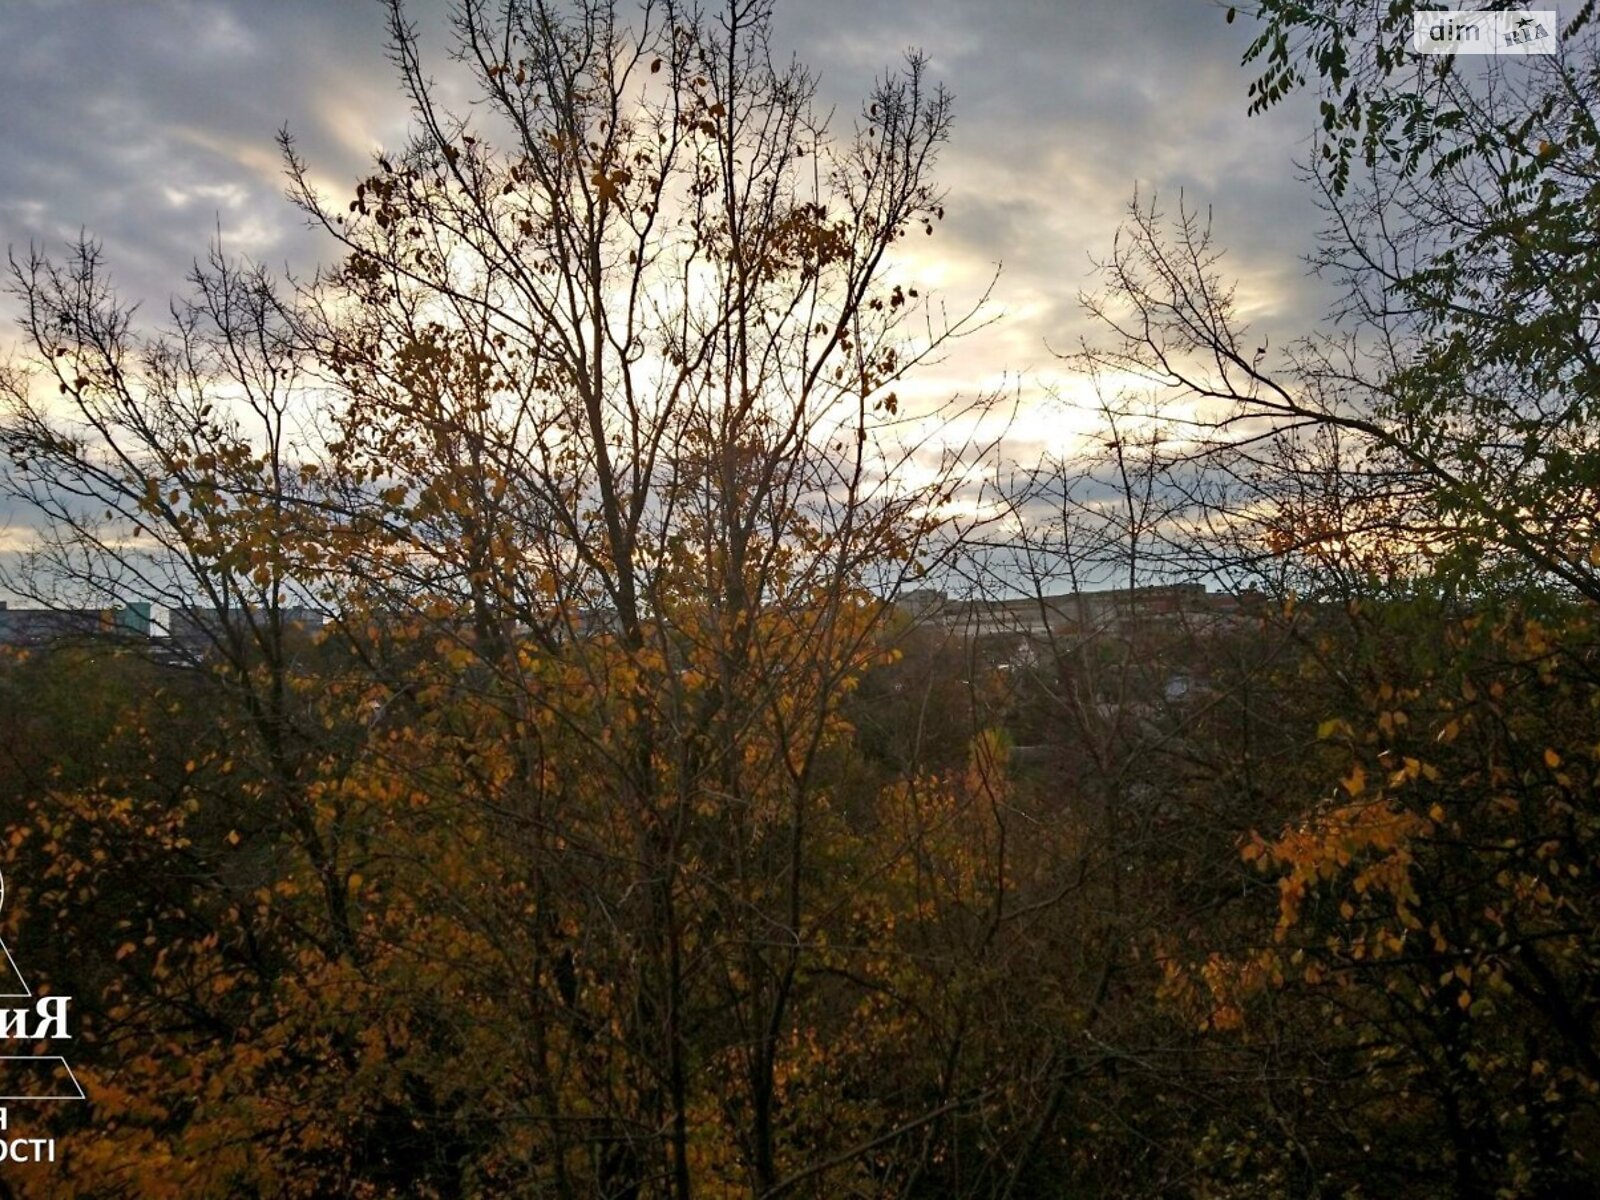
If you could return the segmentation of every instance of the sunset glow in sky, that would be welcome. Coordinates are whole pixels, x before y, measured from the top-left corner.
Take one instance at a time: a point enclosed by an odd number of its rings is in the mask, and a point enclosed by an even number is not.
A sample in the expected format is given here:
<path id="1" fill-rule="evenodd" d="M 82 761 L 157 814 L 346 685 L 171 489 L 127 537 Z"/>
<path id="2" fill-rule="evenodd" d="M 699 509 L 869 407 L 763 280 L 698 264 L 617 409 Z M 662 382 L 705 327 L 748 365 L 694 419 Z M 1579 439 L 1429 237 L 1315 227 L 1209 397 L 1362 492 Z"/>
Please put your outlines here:
<path id="1" fill-rule="evenodd" d="M 1247 314 L 1278 343 L 1310 330 L 1326 306 L 1327 292 L 1302 265 L 1319 217 L 1295 167 L 1311 125 L 1311 102 L 1301 97 L 1264 117 L 1246 117 L 1248 20 L 1225 22 L 1225 7 L 1207 0 L 996 0 L 777 0 L 777 43 L 816 71 L 836 128 L 846 132 L 874 78 L 919 46 L 956 100 L 956 125 L 940 166 L 948 216 L 935 237 L 915 245 L 914 275 L 957 311 L 974 300 L 999 268 L 991 310 L 999 319 L 901 391 L 927 404 L 946 394 L 1001 387 L 1022 398 L 1017 440 L 1060 448 L 1078 423 L 1040 403 L 1047 392 L 1083 400 L 1081 382 L 1064 375 L 1053 351 L 1072 349 L 1087 327 L 1077 302 L 1134 192 L 1211 209 Z M 121 292 L 158 320 L 192 260 L 220 228 L 226 249 L 305 276 L 331 249 L 286 202 L 274 135 L 286 126 L 329 195 L 347 196 L 379 147 L 400 142 L 409 118 L 384 51 L 383 12 L 363 2 L 159 0 L 113 5 L 96 0 L 12 0 L 0 12 L 9 65 L 0 81 L 6 170 L 0 176 L 0 232 L 15 251 L 34 243 L 55 254 L 82 231 L 101 240 Z M 418 0 L 411 8 L 420 30 L 441 51 L 446 36 L 445 0 Z M 440 52 L 434 69 L 448 83 L 451 66 Z"/>

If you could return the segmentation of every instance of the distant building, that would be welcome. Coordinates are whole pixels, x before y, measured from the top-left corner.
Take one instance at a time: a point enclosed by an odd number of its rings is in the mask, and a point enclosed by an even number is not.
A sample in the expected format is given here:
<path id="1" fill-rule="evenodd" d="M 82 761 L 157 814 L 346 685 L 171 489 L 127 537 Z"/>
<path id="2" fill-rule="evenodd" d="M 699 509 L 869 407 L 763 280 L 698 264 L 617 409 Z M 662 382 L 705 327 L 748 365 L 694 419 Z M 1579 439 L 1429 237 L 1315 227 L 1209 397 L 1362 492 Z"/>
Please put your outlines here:
<path id="1" fill-rule="evenodd" d="M 975 638 L 1014 635 L 1032 638 L 1119 631 L 1144 623 L 1175 623 L 1189 617 L 1216 616 L 1235 613 L 1239 607 L 1231 596 L 1208 593 L 1204 583 L 1179 583 L 1018 598 L 953 601 L 931 588 L 905 593 L 899 605 L 911 618 Z"/>
<path id="2" fill-rule="evenodd" d="M 230 622 L 247 629 L 251 620 L 259 622 L 267 616 L 264 612 L 240 608 L 221 610 L 211 607 L 191 607 L 170 610 L 167 623 L 169 640 L 171 644 L 195 656 L 203 655 L 217 644 Z M 296 629 L 306 633 L 320 632 L 328 619 L 325 613 L 306 606 L 286 606 L 278 611 L 285 629 Z"/>
<path id="3" fill-rule="evenodd" d="M 228 621 L 243 622 L 248 616 L 260 620 L 263 614 L 259 610 L 196 608 L 168 610 L 166 636 L 154 635 L 151 604 L 144 602 L 100 609 L 36 608 L 18 609 L 0 600 L 0 646 L 40 647 L 68 641 L 113 637 L 145 645 L 159 661 L 184 662 L 204 657 L 215 649 Z M 282 608 L 279 614 L 286 628 L 310 634 L 321 630 L 328 619 L 325 613 L 303 605 Z"/>
<path id="4" fill-rule="evenodd" d="M 125 606 L 96 609 L 12 609 L 6 601 L 0 601 L 0 644 L 15 646 L 43 646 L 67 640 L 80 640 L 93 637 L 149 638 L 151 629 L 151 605 L 142 601 Z"/>
<path id="5" fill-rule="evenodd" d="M 1086 646 L 1123 647 L 1136 650 L 1143 694 L 1093 697 L 1095 708 L 1108 717 L 1118 706 L 1149 719 L 1161 709 L 1185 708 L 1211 689 L 1203 664 L 1190 659 L 1196 639 L 1237 628 L 1258 606 L 1259 596 L 1209 592 L 1203 583 L 1180 583 L 1002 599 L 950 600 L 937 590 L 923 589 L 901 595 L 899 611 L 922 629 L 940 631 L 962 643 L 967 654 L 1002 673 L 1059 669 L 1063 652 L 1069 656 Z M 1114 671 L 1120 689 L 1127 679 Z"/>

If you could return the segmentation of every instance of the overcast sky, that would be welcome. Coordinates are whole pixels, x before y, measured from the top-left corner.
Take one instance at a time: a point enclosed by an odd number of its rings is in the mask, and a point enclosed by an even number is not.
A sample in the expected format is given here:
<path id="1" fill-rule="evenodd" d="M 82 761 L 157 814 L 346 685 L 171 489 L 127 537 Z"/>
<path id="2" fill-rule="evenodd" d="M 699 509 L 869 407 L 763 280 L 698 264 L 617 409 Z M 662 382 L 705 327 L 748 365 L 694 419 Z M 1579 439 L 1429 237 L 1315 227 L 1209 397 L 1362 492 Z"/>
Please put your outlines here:
<path id="1" fill-rule="evenodd" d="M 1038 365 L 1076 322 L 1076 300 L 1092 254 L 1103 254 L 1135 185 L 1215 206 L 1220 232 L 1251 298 L 1284 316 L 1312 320 L 1321 307 L 1300 266 L 1317 215 L 1292 166 L 1308 128 L 1307 104 L 1248 119 L 1241 53 L 1251 34 L 1248 20 L 1225 23 L 1223 6 L 1203 0 L 777 0 L 778 41 L 820 72 L 824 96 L 847 121 L 876 74 L 919 45 L 957 100 L 957 125 L 940 174 L 951 198 L 938 249 L 947 258 L 946 283 L 984 279 L 995 262 L 1005 265 L 997 297 L 1007 316 L 985 356 L 1016 371 Z M 13 248 L 35 240 L 55 249 L 82 230 L 103 241 L 125 292 L 160 302 L 220 223 L 227 245 L 277 265 L 308 266 L 327 248 L 306 232 L 285 202 L 273 137 L 287 125 L 321 178 L 353 186 L 378 145 L 398 141 L 407 116 L 385 56 L 381 9 L 362 0 L 8 0 L 0 8 L 0 44 L 7 46 L 7 68 L 0 76 L 4 170 L 0 174 L 0 232 Z M 419 25 L 443 32 L 443 0 L 413 4 Z"/>
<path id="2" fill-rule="evenodd" d="M 1239 62 L 1253 31 L 1247 17 L 1228 24 L 1223 5 L 1203 0 L 777 0 L 777 42 L 821 74 L 822 94 L 845 129 L 875 77 L 917 45 L 956 99 L 956 126 L 938 174 L 948 190 L 947 219 L 928 249 L 953 302 L 972 296 L 1001 264 L 994 305 L 1003 319 L 920 385 L 918 392 L 969 391 L 1008 376 L 1034 396 L 1055 366 L 1049 347 L 1070 348 L 1083 327 L 1076 296 L 1090 281 L 1091 257 L 1104 255 L 1134 189 L 1213 208 L 1217 230 L 1253 320 L 1279 343 L 1311 327 L 1327 296 L 1303 265 L 1319 216 L 1293 164 L 1303 155 L 1314 106 L 1304 96 L 1265 117 L 1246 117 L 1248 72 Z M 274 134 L 288 127 L 319 179 L 351 189 L 380 145 L 400 142 L 408 116 L 385 53 L 382 11 L 367 0 L 3 0 L 0 17 L 7 69 L 0 75 L 0 236 L 15 251 L 35 242 L 56 253 L 82 230 L 101 241 L 121 292 L 156 318 L 219 226 L 228 249 L 305 273 L 328 250 L 284 200 Z M 442 39 L 446 0 L 416 0 L 415 21 Z"/>

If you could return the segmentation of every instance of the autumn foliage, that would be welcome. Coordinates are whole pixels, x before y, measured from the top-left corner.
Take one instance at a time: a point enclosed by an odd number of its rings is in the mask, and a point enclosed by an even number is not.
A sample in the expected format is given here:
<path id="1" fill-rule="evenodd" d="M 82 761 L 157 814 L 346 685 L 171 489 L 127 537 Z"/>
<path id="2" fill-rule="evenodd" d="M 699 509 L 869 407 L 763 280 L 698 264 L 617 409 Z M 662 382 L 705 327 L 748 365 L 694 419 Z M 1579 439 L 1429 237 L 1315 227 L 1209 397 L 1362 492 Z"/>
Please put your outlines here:
<path id="1" fill-rule="evenodd" d="M 0 1180 L 0 1194 L 100 1197 L 464 1197 L 1576 1197 L 1600 1187 L 1600 824 L 1592 529 L 1535 522 L 1518 483 L 1486 497 L 1405 422 L 1415 395 L 1389 396 L 1391 424 L 1323 411 L 1243 357 L 1208 257 L 1161 256 L 1151 208 L 1112 275 L 1147 319 L 1099 362 L 1172 374 L 1159 320 L 1210 333 L 1211 391 L 1288 422 L 1268 451 L 1175 437 L 1108 405 L 1107 458 L 1074 482 L 1048 461 L 1008 495 L 985 447 L 923 424 L 898 384 L 975 324 L 919 287 L 905 244 L 934 234 L 945 210 L 932 174 L 952 109 L 919 55 L 877 84 L 850 133 L 829 132 L 804 69 L 773 53 L 769 5 L 737 0 L 715 16 L 651 3 L 630 24 L 612 4 L 466 3 L 458 6 L 458 61 L 481 104 L 449 113 L 398 3 L 388 30 L 416 127 L 348 196 L 328 197 L 286 137 L 290 197 L 335 248 L 322 275 L 293 289 L 214 253 L 165 333 L 145 332 L 109 285 L 97 248 L 12 263 L 32 365 L 4 375 L 6 483 L 44 522 L 26 585 L 159 603 L 171 638 L 7 650 L 0 660 L 0 801 L 7 896 L 0 930 L 40 986 L 75 997 L 73 1061 L 89 1102 L 48 1111 L 59 1162 Z M 1141 610 L 1135 589 L 1094 619 L 1041 612 L 1035 633 L 978 637 L 908 601 L 918 582 L 985 576 L 999 533 L 968 534 L 1008 502 L 1018 556 L 1147 577 L 1151 544 L 1171 570 L 1264 583 L 1233 604 Z M 1582 437 L 1557 422 L 1547 441 L 1573 454 Z"/>

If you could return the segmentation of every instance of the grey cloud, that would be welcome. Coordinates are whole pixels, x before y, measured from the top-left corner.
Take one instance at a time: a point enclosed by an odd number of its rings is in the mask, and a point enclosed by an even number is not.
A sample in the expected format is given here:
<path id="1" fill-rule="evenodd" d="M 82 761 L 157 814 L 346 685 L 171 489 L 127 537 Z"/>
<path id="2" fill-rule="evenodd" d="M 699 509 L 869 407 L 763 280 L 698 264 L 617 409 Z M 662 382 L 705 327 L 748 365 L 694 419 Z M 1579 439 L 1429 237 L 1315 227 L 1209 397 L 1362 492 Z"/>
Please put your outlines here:
<path id="1" fill-rule="evenodd" d="M 351 91 L 395 107 L 376 6 L 361 4 L 251 4 L 195 0 L 129 4 L 81 2 L 11 5 L 0 16 L 0 39 L 8 46 L 8 69 L 0 83 L 0 101 L 6 112 L 5 171 L 0 180 L 0 234 L 13 246 L 34 240 L 54 249 L 83 231 L 103 241 L 125 292 L 160 303 L 219 226 L 233 248 L 274 261 L 304 264 L 312 248 L 282 197 L 272 138 L 285 123 L 302 138 L 311 157 L 337 177 L 353 176 L 362 164 L 327 121 L 328 106 Z"/>
<path id="2" fill-rule="evenodd" d="M 1225 22 L 1223 6 L 1203 0 L 1076 4 L 1035 0 L 988 4 L 959 0 L 863 5 L 847 0 L 813 0 L 780 9 L 780 22 L 806 59 L 823 72 L 824 94 L 846 115 L 877 69 L 891 64 L 908 44 L 925 48 L 935 73 L 957 96 L 957 127 L 941 172 L 949 188 L 948 216 L 938 246 L 947 253 L 1006 265 L 996 300 L 1014 312 L 997 347 L 1023 359 L 995 363 L 997 368 L 1035 365 L 1088 331 L 1078 300 L 1079 291 L 1093 286 L 1092 260 L 1105 257 L 1135 187 L 1172 210 L 1180 201 L 1212 212 L 1218 244 L 1228 248 L 1227 269 L 1244 277 L 1245 292 L 1273 297 L 1273 308 L 1256 316 L 1281 341 L 1311 330 L 1327 307 L 1328 289 L 1307 277 L 1302 259 L 1312 248 L 1319 215 L 1293 164 L 1311 127 L 1311 102 L 1303 96 L 1264 116 L 1246 117 L 1248 73 L 1239 63 L 1251 33 L 1248 21 Z"/>
<path id="3" fill-rule="evenodd" d="M 927 49 L 933 70 L 957 96 L 957 125 L 941 172 L 949 191 L 948 220 L 928 249 L 969 263 L 968 277 L 987 277 L 986 264 L 1006 264 L 996 299 L 1015 313 L 992 342 L 993 371 L 1036 365 L 1084 329 L 1076 295 L 1089 282 L 1090 258 L 1104 255 L 1134 187 L 1211 208 L 1231 265 L 1256 291 L 1274 296 L 1273 326 L 1309 328 L 1327 305 L 1325 295 L 1300 267 L 1318 220 L 1309 189 L 1295 180 L 1292 164 L 1310 122 L 1310 101 L 1258 118 L 1245 117 L 1247 74 L 1238 63 L 1250 33 L 1248 20 L 1226 24 L 1221 6 L 1206 0 L 994 0 L 778 0 L 778 41 L 821 72 L 823 98 L 847 129 L 874 77 L 912 45 Z M 161 0 L 124 5 L 93 0 L 23 1 L 0 9 L 0 37 L 9 49 L 0 95 L 7 116 L 0 187 L 0 239 L 56 247 L 82 229 L 101 239 L 125 294 L 146 298 L 158 312 L 219 223 L 230 246 L 274 265 L 308 269 L 329 247 L 307 231 L 284 201 L 271 139 L 287 123 L 320 177 L 348 186 L 364 171 L 371 140 L 397 141 L 407 116 L 386 58 L 381 12 L 376 4 L 317 0 Z M 415 4 L 418 25 L 442 41 L 444 3 Z"/>

